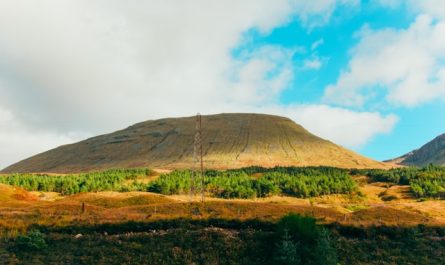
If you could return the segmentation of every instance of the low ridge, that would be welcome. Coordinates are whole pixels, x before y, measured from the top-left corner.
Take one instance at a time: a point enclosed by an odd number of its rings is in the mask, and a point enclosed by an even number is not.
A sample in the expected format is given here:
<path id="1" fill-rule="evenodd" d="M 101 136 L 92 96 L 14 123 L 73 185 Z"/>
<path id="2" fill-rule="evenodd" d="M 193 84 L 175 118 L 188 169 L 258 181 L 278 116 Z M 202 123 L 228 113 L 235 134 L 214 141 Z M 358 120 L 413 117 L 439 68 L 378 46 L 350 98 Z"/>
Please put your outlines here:
<path id="1" fill-rule="evenodd" d="M 389 160 L 388 162 L 397 163 L 395 164 L 410 166 L 425 166 L 429 164 L 441 165 L 445 166 L 445 134 L 442 134 L 426 144 L 420 148 L 393 160 Z"/>
<path id="2" fill-rule="evenodd" d="M 258 165 L 266 167 L 281 166 L 332 166 L 346 168 L 378 168 L 387 167 L 386 164 L 364 157 L 312 134 L 299 125 L 287 118 L 277 116 L 260 114 L 219 114 L 215 115 L 202 116 L 202 125 L 204 161 L 206 167 L 218 169 L 234 168 Z M 77 143 L 59 147 L 37 155 L 5 168 L 2 172 L 6 173 L 21 172 L 48 172 L 65 173 L 80 172 L 113 168 L 145 167 L 169 169 L 188 168 L 193 167 L 193 148 L 195 128 L 195 116 L 184 118 L 169 118 L 142 122 L 116 132 L 91 138 Z"/>

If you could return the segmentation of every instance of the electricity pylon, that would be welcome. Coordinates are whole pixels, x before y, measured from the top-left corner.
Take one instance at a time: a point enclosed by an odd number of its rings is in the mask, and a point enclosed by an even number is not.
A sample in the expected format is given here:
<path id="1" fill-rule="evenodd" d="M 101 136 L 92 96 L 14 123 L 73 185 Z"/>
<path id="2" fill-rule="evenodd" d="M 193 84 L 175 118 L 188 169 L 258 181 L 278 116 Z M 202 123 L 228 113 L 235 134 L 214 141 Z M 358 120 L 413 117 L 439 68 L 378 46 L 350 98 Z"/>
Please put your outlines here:
<path id="1" fill-rule="evenodd" d="M 193 168 L 191 174 L 191 181 L 190 196 L 192 200 L 195 195 L 196 187 L 196 179 L 199 175 L 200 183 L 201 201 L 204 202 L 205 198 L 204 172 L 203 157 L 202 134 L 202 118 L 199 112 L 196 116 L 195 128 L 194 145 L 193 159 L 194 163 L 193 164 Z"/>

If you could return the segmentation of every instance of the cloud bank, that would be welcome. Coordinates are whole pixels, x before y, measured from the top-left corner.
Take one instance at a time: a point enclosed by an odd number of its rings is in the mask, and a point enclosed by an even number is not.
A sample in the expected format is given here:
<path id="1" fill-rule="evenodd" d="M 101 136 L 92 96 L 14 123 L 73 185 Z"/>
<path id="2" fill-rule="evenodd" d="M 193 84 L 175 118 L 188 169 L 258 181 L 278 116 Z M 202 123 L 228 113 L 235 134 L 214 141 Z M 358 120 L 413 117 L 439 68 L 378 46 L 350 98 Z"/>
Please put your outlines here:
<path id="1" fill-rule="evenodd" d="M 172 116 L 188 116 L 196 113 L 241 112 L 267 112 L 289 116 L 314 132 L 345 146 L 354 147 L 362 145 L 377 134 L 390 131 L 396 121 L 395 117 L 371 113 L 354 112 L 324 105 L 300 106 L 286 106 L 279 103 L 280 95 L 290 84 L 296 74 L 292 62 L 295 50 L 278 46 L 259 46 L 233 57 L 232 50 L 246 42 L 245 32 L 254 29 L 263 34 L 296 18 L 309 29 L 328 23 L 337 6 L 358 6 L 359 0 L 327 0 L 305 1 L 300 0 L 190 1 L 159 0 L 143 1 L 96 0 L 22 0 L 12 1 L 0 0 L 0 155 L 0 167 L 60 144 L 78 140 L 86 136 L 115 130 L 143 120 Z M 340 127 L 325 119 L 333 117 L 344 121 Z M 308 62 L 308 67 L 317 68 L 317 64 Z"/>
<path id="2" fill-rule="evenodd" d="M 445 57 L 445 21 L 435 21 L 430 15 L 419 15 L 409 28 L 401 30 L 388 29 L 380 30 L 373 30 L 366 26 L 358 34 L 359 42 L 357 46 L 352 49 L 352 56 L 347 69 L 341 75 L 336 84 L 330 85 L 326 90 L 324 97 L 326 102 L 334 103 L 345 106 L 362 106 L 369 101 L 375 100 L 369 90 L 376 90 L 380 87 L 385 95 L 387 102 L 394 105 L 411 107 L 440 98 L 445 100 L 445 67 L 444 63 Z"/>

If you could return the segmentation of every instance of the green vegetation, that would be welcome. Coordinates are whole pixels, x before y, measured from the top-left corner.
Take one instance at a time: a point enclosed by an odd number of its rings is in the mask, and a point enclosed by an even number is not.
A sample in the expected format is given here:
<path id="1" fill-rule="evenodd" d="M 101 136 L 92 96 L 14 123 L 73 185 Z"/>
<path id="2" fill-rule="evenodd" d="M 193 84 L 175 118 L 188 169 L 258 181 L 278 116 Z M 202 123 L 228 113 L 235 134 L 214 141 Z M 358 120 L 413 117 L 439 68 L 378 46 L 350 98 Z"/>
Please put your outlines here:
<path id="1" fill-rule="evenodd" d="M 217 197 L 224 198 L 245 198 L 266 197 L 277 194 L 284 194 L 297 197 L 305 198 L 330 194 L 346 194 L 356 191 L 356 184 L 345 170 L 329 168 L 293 168 L 295 167 L 266 169 L 256 167 L 236 170 L 220 171 L 206 171 L 204 181 L 205 191 Z M 168 195 L 175 194 L 185 194 L 189 192 L 193 182 L 192 171 L 174 171 L 170 173 L 161 175 L 158 179 L 151 183 L 149 187 L 150 191 Z M 254 176 L 260 172 L 261 176 Z"/>
<path id="2" fill-rule="evenodd" d="M 123 183 L 127 180 L 134 180 L 139 176 L 146 176 L 151 174 L 150 169 L 113 169 L 108 171 L 98 172 L 84 173 L 77 175 L 55 176 L 44 174 L 15 174 L 4 176 L 0 176 L 0 183 L 22 187 L 27 190 L 32 191 L 58 192 L 64 195 L 68 195 L 83 192 L 110 191 L 125 191 L 133 189 L 138 189 L 140 185 L 136 182 L 132 183 L 132 185 L 126 185 Z"/>
<path id="3" fill-rule="evenodd" d="M 280 238 L 276 246 L 276 253 L 274 257 L 275 263 L 284 265 L 291 264 L 311 264 L 315 265 L 319 264 L 330 265 L 337 265 L 337 254 L 330 236 L 330 232 L 326 229 L 317 225 L 315 218 L 293 214 L 288 214 L 281 219 L 277 224 L 277 233 Z"/>
<path id="4" fill-rule="evenodd" d="M 158 197 L 167 198 L 155 195 L 145 195 L 113 201 L 94 199 L 94 203 L 108 208 L 148 204 L 142 208 L 144 219 L 157 221 L 149 222 L 133 222 L 91 225 L 81 220 L 89 215 L 77 217 L 80 212 L 80 203 L 75 213 L 77 218 L 72 222 L 42 222 L 44 212 L 39 212 L 41 207 L 32 209 L 24 218 L 35 218 L 22 229 L 16 231 L 18 235 L 5 233 L 5 237 L 0 239 L 0 264 L 259 264 L 299 264 L 303 265 L 370 264 L 442 264 L 445 259 L 445 227 L 428 227 L 420 225 L 415 227 L 388 226 L 370 227 L 353 227 L 336 224 L 320 225 L 311 217 L 292 214 L 285 215 L 278 221 L 206 219 L 208 215 L 203 214 L 189 219 L 171 219 L 167 220 L 149 219 L 153 210 L 148 205 L 158 203 Z M 307 167 L 303 168 L 287 167 L 266 168 L 254 167 L 224 171 L 206 170 L 204 181 L 206 192 L 210 195 L 223 198 L 244 198 L 265 197 L 277 194 L 283 194 L 303 198 L 338 193 L 348 194 L 358 191 L 352 175 L 366 175 L 373 181 L 381 181 L 410 186 L 413 193 L 420 198 L 430 197 L 445 198 L 445 167 L 428 166 L 424 168 L 402 168 L 390 170 L 347 170 L 325 167 Z M 0 182 L 21 187 L 30 190 L 55 191 L 65 194 L 105 190 L 124 191 L 134 190 L 149 191 L 165 194 L 189 194 L 192 181 L 191 171 L 174 171 L 160 176 L 149 183 L 138 181 L 153 174 L 149 169 L 129 169 L 61 176 L 20 174 L 0 176 Z M 348 210 L 355 211 L 365 209 L 363 205 L 348 205 Z M 55 218 L 64 219 L 67 215 L 49 211 Z M 92 218 L 101 219 L 97 212 L 90 212 Z M 250 202 L 249 206 L 265 207 L 260 203 Z M 206 202 L 200 209 L 213 209 Z M 166 208 L 166 214 L 180 208 Z M 391 199 L 390 195 L 383 192 L 382 197 Z M 258 217 L 257 212 L 245 218 Z M 157 197 L 154 201 L 144 196 Z M 200 178 L 195 178 L 196 184 L 200 183 Z M 5 219 L 3 225 L 13 219 Z M 162 211 L 155 205 L 159 215 Z M 118 219 L 127 221 L 132 217 Z M 231 211 L 235 203 L 230 202 Z M 181 208 L 189 206 L 181 204 Z"/>
<path id="5" fill-rule="evenodd" d="M 266 197 L 276 194 L 284 194 L 304 198 L 336 193 L 350 193 L 356 191 L 355 183 L 345 170 L 325 167 L 309 167 L 305 168 L 289 167 L 280 167 L 269 169 L 258 167 L 250 167 L 242 169 L 222 171 L 210 170 L 206 171 L 204 182 L 206 192 L 214 196 L 222 198 L 245 198 Z M 137 177 L 150 175 L 151 171 L 147 169 L 123 169 L 121 170 L 109 170 L 101 172 L 86 173 L 77 175 L 53 176 L 42 174 L 16 174 L 5 176 L 0 176 L 0 183 L 22 187 L 27 190 L 32 191 L 58 192 L 64 195 L 68 195 L 83 192 L 110 191 L 150 191 L 167 195 L 174 194 L 185 194 L 190 192 L 192 180 L 192 171 L 188 170 L 180 171 L 174 171 L 170 173 L 161 175 L 158 179 L 148 184 L 144 184 L 137 181 Z M 199 178 L 194 178 L 198 187 Z M 260 173 L 261 177 L 254 177 Z"/>
<path id="6" fill-rule="evenodd" d="M 410 185 L 411 190 L 416 197 L 421 198 L 445 198 L 445 167 L 430 165 L 423 168 L 410 167 L 387 170 L 352 170 L 351 173 L 357 175 L 365 175 L 369 177 L 374 181 L 383 182 L 389 182 L 401 185 Z"/>
<path id="7" fill-rule="evenodd" d="M 411 190 L 418 198 L 422 198 L 429 197 L 442 199 L 445 198 L 445 174 L 438 176 L 422 175 L 415 179 L 411 179 L 410 184 Z"/>
<path id="8" fill-rule="evenodd" d="M 376 227 L 364 228 L 335 225 L 325 226 L 317 225 L 313 218 L 289 214 L 276 223 L 253 220 L 244 221 L 217 219 L 200 220 L 180 219 L 151 222 L 134 222 L 88 226 L 50 227 L 36 227 L 43 233 L 37 238 L 44 238 L 47 247 L 30 250 L 19 246 L 22 239 L 16 238 L 7 238 L 0 240 L 0 264 L 174 264 L 231 264 L 235 265 L 292 264 L 310 265 L 359 264 L 421 264 L 425 265 L 442 264 L 445 257 L 445 229 L 438 227 Z M 83 236 L 74 237 L 79 234 Z"/>
<path id="9" fill-rule="evenodd" d="M 343 174 L 348 173 L 348 170 L 339 168 L 322 166 L 316 167 L 311 166 L 309 167 L 292 167 L 294 166 L 286 167 L 278 166 L 271 168 L 267 168 L 256 166 L 247 167 L 238 169 L 231 169 L 226 171 L 231 172 L 244 172 L 250 175 L 261 173 L 266 173 L 277 172 L 291 174 L 314 175 L 325 175 L 329 176 L 334 175 L 339 175 Z"/>
<path id="10" fill-rule="evenodd" d="M 93 264 L 239 264 L 270 264 L 335 265 L 337 261 L 337 253 L 326 229 L 316 224 L 316 220 L 310 217 L 293 214 L 289 214 L 276 223 L 263 222 L 256 220 L 241 221 L 220 219 L 200 220 L 181 219 L 148 223 L 130 223 L 93 226 L 65 227 L 60 228 L 50 227 L 38 227 L 47 234 L 48 248 L 43 238 L 43 234 L 33 231 L 28 234 L 8 241 L 9 257 L 17 257 L 21 262 L 25 263 L 31 260 L 37 264 L 49 263 L 92 264 L 93 258 L 102 257 Z M 38 242 L 43 242 L 44 246 L 35 247 L 30 243 L 31 239 L 23 243 L 23 238 L 33 237 L 37 235 Z M 75 238 L 72 235 L 82 235 Z M 293 260 L 298 263 L 288 263 Z"/>
<path id="11" fill-rule="evenodd" d="M 281 194 L 303 198 L 315 197 L 323 195 L 336 194 L 350 194 L 357 191 L 357 186 L 351 176 L 356 175 L 365 175 L 375 182 L 388 182 L 403 185 L 410 185 L 412 193 L 419 198 L 445 198 L 445 167 L 429 165 L 423 168 L 410 167 L 387 170 L 367 169 L 354 169 L 348 170 L 329 167 L 277 167 L 273 168 L 251 167 L 222 171 L 206 170 L 204 180 L 205 192 L 210 195 L 221 198 L 258 198 Z M 116 169 L 100 172 L 85 173 L 76 175 L 55 176 L 44 174 L 16 174 L 0 176 L 0 183 L 22 187 L 27 190 L 32 191 L 58 192 L 64 195 L 68 195 L 83 192 L 110 191 L 150 191 L 167 195 L 176 194 L 188 194 L 190 190 L 193 178 L 191 170 L 174 171 L 167 174 L 163 174 L 156 180 L 150 183 L 139 182 L 137 178 L 153 174 L 149 169 Z M 196 187 L 201 180 L 195 177 Z"/>
<path id="12" fill-rule="evenodd" d="M 32 230 L 27 233 L 28 234 L 20 235 L 18 236 L 16 240 L 16 244 L 15 244 L 18 250 L 25 251 L 37 251 L 45 249 L 47 245 L 45 241 L 44 236 L 40 231 L 36 230 Z"/>

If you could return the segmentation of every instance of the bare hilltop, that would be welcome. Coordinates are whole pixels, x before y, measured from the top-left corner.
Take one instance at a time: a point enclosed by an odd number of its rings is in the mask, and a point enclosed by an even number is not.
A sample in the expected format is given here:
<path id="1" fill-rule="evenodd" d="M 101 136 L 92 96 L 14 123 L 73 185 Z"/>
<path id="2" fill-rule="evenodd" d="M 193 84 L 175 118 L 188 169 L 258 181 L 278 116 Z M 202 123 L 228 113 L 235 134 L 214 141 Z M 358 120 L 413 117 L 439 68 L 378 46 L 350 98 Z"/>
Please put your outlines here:
<path id="1" fill-rule="evenodd" d="M 345 168 L 387 168 L 387 164 L 375 161 L 312 134 L 305 129 L 288 118 L 270 115 L 258 114 L 219 114 L 215 115 L 202 116 L 202 129 L 204 161 L 206 168 L 222 169 L 255 166 L 271 167 L 276 166 L 331 166 Z M 115 168 L 146 167 L 166 169 L 191 168 L 194 164 L 193 156 L 195 127 L 195 117 L 169 118 L 142 122 L 116 132 L 91 138 L 77 143 L 61 146 L 21 161 L 4 169 L 3 173 L 43 172 L 66 173 L 72 173 Z"/>

